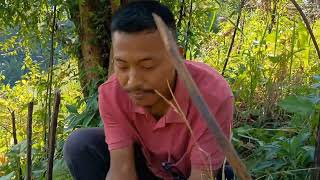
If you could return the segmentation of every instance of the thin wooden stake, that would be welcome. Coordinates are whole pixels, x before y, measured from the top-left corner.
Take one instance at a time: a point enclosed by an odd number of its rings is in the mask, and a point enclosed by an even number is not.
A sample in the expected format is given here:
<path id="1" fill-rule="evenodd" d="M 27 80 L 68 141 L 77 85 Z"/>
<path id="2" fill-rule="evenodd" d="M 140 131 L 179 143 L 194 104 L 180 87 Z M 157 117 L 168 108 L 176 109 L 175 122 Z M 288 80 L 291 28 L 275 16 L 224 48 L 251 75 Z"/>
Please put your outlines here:
<path id="1" fill-rule="evenodd" d="M 15 113 L 13 110 L 11 113 L 12 127 L 12 132 L 14 143 L 14 145 L 18 144 L 16 132 L 16 125 L 15 121 L 16 123 Z"/>
<path id="2" fill-rule="evenodd" d="M 33 105 L 33 101 L 29 103 L 28 108 L 28 114 L 27 131 L 27 171 L 26 180 L 31 180 L 32 178 L 32 123 Z"/>
<path id="3" fill-rule="evenodd" d="M 14 143 L 14 145 L 17 145 L 18 143 L 16 131 L 16 124 L 15 111 L 9 111 L 11 112 L 12 128 L 12 132 Z M 20 157 L 17 158 L 18 176 L 17 174 L 19 180 L 23 179 L 22 178 L 22 173 L 20 161 Z"/>
<path id="4" fill-rule="evenodd" d="M 198 88 L 192 78 L 186 67 L 182 58 L 179 53 L 177 45 L 168 28 L 159 16 L 153 13 L 153 16 L 166 48 L 171 57 L 170 59 L 174 65 L 179 75 L 184 82 L 189 93 L 192 99 L 198 110 L 206 121 L 208 127 L 211 131 L 216 139 L 218 144 L 222 150 L 225 154 L 231 165 L 239 177 L 244 180 L 252 180 L 246 168 L 238 156 L 235 150 L 230 142 L 226 137 L 221 129 L 212 113 L 211 113 L 207 104 L 204 100 Z"/>
<path id="5" fill-rule="evenodd" d="M 56 90 L 55 95 L 55 99 L 53 113 L 51 121 L 49 139 L 49 153 L 48 157 L 49 156 L 47 168 L 47 180 L 52 180 L 53 170 L 53 165 L 55 149 L 56 137 L 56 132 L 57 126 L 58 116 L 60 105 L 61 97 L 60 90 Z"/>

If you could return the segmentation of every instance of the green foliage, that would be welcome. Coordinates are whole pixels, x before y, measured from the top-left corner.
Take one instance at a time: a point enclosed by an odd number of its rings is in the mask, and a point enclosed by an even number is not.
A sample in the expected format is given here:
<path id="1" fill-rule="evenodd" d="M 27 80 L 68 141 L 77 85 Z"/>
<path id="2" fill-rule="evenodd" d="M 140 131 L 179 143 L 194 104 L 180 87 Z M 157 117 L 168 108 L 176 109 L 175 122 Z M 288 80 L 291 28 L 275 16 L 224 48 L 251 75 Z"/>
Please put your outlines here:
<path id="1" fill-rule="evenodd" d="M 303 96 L 288 96 L 278 104 L 280 107 L 286 110 L 291 117 L 289 121 L 281 125 L 282 126 L 273 124 L 274 128 L 263 128 L 251 126 L 243 126 L 235 129 L 233 141 L 238 148 L 244 154 L 248 155 L 245 159 L 248 167 L 257 179 L 311 179 L 310 175 L 312 171 L 313 159 L 315 149 L 314 145 L 316 140 L 314 133 L 319 122 L 320 108 L 319 95 L 320 89 L 317 85 L 319 82 L 318 76 L 314 76 L 315 84 L 310 87 L 311 94 Z"/>

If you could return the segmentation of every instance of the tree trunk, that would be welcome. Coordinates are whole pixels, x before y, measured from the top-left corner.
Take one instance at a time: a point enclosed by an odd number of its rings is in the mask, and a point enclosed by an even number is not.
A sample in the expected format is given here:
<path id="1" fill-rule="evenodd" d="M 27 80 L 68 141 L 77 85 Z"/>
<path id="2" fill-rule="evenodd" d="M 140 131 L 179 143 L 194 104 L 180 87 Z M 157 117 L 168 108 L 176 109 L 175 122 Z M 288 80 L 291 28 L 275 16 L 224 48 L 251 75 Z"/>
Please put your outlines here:
<path id="1" fill-rule="evenodd" d="M 82 75 L 84 76 L 83 78 L 84 84 L 88 85 L 91 81 L 99 79 L 99 75 L 97 71 L 97 68 L 101 67 L 102 63 L 101 53 L 102 51 L 97 41 L 97 34 L 96 32 L 92 21 L 93 17 L 93 12 L 95 7 L 92 7 L 94 3 L 89 3 L 89 1 L 85 1 L 84 3 L 79 6 L 80 14 L 80 35 L 81 49 L 82 55 L 83 57 L 82 62 L 79 62 L 79 66 L 81 70 Z"/>
<path id="2" fill-rule="evenodd" d="M 92 93 L 88 92 L 94 88 L 94 92 L 96 92 L 96 87 L 106 79 L 107 75 L 111 75 L 113 71 L 112 65 L 111 46 L 111 35 L 110 30 L 111 16 L 119 7 L 136 0 L 120 0 L 120 3 L 112 0 L 107 1 L 91 0 L 84 0 L 81 4 L 77 4 L 73 1 L 69 1 L 69 11 L 72 19 L 79 31 L 80 47 L 78 50 L 78 57 L 79 59 L 78 66 L 80 77 L 80 81 L 84 96 L 87 97 Z"/>
<path id="3" fill-rule="evenodd" d="M 80 46 L 78 50 L 78 59 L 79 57 L 78 66 L 81 86 L 83 91 L 84 96 L 87 97 L 94 92 L 96 92 L 98 85 L 104 81 L 107 73 L 108 75 L 109 55 L 111 44 L 110 28 L 111 16 L 111 1 L 85 0 L 79 4 L 75 4 L 75 2 L 70 2 L 69 6 L 71 18 L 77 27 L 80 41 Z"/>

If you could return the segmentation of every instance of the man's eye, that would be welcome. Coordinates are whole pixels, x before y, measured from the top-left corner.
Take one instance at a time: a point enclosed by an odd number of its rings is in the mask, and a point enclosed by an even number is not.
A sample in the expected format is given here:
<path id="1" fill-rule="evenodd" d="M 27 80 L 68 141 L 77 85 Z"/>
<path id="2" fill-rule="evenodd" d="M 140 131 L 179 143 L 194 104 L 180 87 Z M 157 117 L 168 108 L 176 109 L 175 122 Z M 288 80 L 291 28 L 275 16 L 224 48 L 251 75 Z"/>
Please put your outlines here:
<path id="1" fill-rule="evenodd" d="M 129 68 L 125 66 L 124 66 L 119 66 L 117 67 L 121 70 L 125 70 Z"/>
<path id="2" fill-rule="evenodd" d="M 146 63 L 142 63 L 141 66 L 142 68 L 147 69 L 153 69 L 155 67 L 153 63 L 149 62 L 144 62 Z"/>
<path id="3" fill-rule="evenodd" d="M 143 66 L 143 68 L 149 70 L 154 68 L 154 66 Z"/>
<path id="4" fill-rule="evenodd" d="M 129 69 L 128 68 L 128 66 L 118 64 L 116 65 L 118 69 L 123 70 Z"/>

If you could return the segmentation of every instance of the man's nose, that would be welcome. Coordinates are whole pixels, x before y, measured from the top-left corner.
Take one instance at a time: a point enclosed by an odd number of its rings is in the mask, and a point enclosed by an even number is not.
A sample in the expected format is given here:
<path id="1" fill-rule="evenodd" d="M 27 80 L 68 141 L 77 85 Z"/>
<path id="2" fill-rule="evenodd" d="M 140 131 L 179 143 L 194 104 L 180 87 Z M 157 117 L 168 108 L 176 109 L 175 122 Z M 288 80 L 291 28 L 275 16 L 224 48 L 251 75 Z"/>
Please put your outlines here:
<path id="1" fill-rule="evenodd" d="M 128 76 L 128 78 L 127 87 L 131 89 L 133 88 L 137 88 L 141 86 L 141 82 L 142 82 L 141 78 L 137 70 L 136 70 L 132 68 L 133 69 L 130 69 Z"/>

